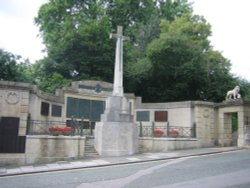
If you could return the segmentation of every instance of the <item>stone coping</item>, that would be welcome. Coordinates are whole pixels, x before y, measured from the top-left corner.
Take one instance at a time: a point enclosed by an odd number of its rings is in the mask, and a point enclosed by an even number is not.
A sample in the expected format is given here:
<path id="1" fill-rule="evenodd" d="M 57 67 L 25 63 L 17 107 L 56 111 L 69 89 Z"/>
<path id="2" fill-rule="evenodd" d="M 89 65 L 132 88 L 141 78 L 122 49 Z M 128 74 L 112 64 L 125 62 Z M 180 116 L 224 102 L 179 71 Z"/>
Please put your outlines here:
<path id="1" fill-rule="evenodd" d="M 137 101 L 136 106 L 136 110 L 144 109 L 164 109 L 181 108 L 191 108 L 197 105 L 204 106 L 211 106 L 213 107 L 215 103 L 211 102 L 199 101 L 188 101 L 176 102 L 172 102 L 154 103 L 141 103 Z"/>
<path id="2" fill-rule="evenodd" d="M 155 140 L 170 141 L 198 141 L 198 139 L 196 138 L 177 138 L 163 137 L 159 137 L 155 138 L 151 137 L 140 137 L 139 140 Z"/>
<path id="3" fill-rule="evenodd" d="M 29 139 L 54 139 L 58 140 L 61 139 L 76 140 L 80 140 L 78 139 L 82 140 L 86 140 L 86 136 L 67 136 L 61 135 L 57 136 L 47 135 L 27 135 L 26 138 Z"/>

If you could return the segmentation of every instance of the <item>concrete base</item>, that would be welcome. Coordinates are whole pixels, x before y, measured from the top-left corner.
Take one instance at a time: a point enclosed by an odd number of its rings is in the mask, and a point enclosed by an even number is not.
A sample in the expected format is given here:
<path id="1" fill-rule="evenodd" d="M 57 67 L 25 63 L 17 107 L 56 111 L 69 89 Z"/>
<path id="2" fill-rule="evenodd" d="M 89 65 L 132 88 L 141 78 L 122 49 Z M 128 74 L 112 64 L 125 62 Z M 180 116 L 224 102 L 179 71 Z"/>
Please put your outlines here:
<path id="1" fill-rule="evenodd" d="M 103 156 L 117 156 L 130 155 L 134 154 L 138 152 L 138 129 L 136 125 L 133 121 L 133 116 L 129 112 L 129 104 L 128 100 L 124 97 L 118 96 L 112 96 L 107 99 L 106 104 L 106 108 L 104 113 L 101 117 L 101 122 L 98 122 L 95 127 L 95 148 L 98 153 Z"/>
<path id="2" fill-rule="evenodd" d="M 104 156 L 117 156 L 130 155 L 134 154 L 138 152 L 138 130 L 135 124 L 134 123 L 120 122 L 98 122 L 95 127 L 95 148 L 99 154 L 99 155 Z"/>

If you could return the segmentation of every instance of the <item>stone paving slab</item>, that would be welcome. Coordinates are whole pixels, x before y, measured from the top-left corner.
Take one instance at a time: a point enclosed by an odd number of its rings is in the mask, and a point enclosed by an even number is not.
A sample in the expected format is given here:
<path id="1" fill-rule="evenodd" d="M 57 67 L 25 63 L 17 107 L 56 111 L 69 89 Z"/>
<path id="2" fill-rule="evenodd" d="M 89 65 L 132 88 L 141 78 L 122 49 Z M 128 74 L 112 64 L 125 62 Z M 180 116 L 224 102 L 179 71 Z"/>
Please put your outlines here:
<path id="1" fill-rule="evenodd" d="M 75 161 L 71 162 L 72 165 L 76 167 L 85 167 L 87 165 L 83 162 L 79 161 Z"/>
<path id="2" fill-rule="evenodd" d="M 58 164 L 54 163 L 55 164 L 47 164 L 46 166 L 50 169 L 60 169 L 62 167 Z"/>
<path id="3" fill-rule="evenodd" d="M 22 172 L 20 168 L 17 168 L 13 169 L 8 169 L 6 170 L 6 174 L 11 174 L 9 175 L 14 174 L 21 174 Z"/>
<path id="4" fill-rule="evenodd" d="M 140 161 L 140 159 L 135 157 L 126 158 L 130 161 Z"/>
<path id="5" fill-rule="evenodd" d="M 98 165 L 101 165 L 110 164 L 110 162 L 103 160 L 94 160 L 92 161 Z"/>
<path id="6" fill-rule="evenodd" d="M 46 166 L 35 166 L 34 169 L 34 171 L 48 171 L 50 169 Z"/>
<path id="7" fill-rule="evenodd" d="M 6 173 L 6 168 L 0 168 L 0 174 L 2 174 Z"/>
<path id="8" fill-rule="evenodd" d="M 184 157 L 191 156 L 202 155 L 232 151 L 237 151 L 243 148 L 232 147 L 220 148 L 204 148 L 189 150 L 178 150 L 178 152 L 154 153 L 146 153 L 138 154 L 131 156 L 109 157 L 102 157 L 90 159 L 86 159 L 75 161 L 59 161 L 55 163 L 46 164 L 37 166 L 36 165 L 32 166 L 22 166 L 15 168 L 0 168 L 0 177 L 3 176 L 15 175 L 35 173 L 52 171 L 59 170 L 63 170 L 81 168 L 87 168 L 99 166 L 111 165 L 142 162 L 156 160 L 172 159 L 178 157 Z"/>

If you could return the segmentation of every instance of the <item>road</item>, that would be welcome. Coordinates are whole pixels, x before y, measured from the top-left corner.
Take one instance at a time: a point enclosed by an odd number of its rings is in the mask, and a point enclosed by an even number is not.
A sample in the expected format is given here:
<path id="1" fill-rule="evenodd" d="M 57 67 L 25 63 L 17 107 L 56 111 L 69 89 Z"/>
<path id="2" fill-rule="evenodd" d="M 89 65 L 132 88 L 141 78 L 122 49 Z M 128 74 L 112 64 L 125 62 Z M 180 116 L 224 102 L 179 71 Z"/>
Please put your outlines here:
<path id="1" fill-rule="evenodd" d="M 213 155 L 201 156 L 175 159 L 171 160 L 135 164 L 86 169 L 70 170 L 65 171 L 15 176 L 9 177 L 4 177 L 0 178 L 0 188 L 118 188 L 122 187 L 127 188 L 191 188 L 238 188 L 250 188 L 250 180 L 249 176 L 250 172 L 250 150 L 242 150 L 240 151 L 232 152 Z"/>

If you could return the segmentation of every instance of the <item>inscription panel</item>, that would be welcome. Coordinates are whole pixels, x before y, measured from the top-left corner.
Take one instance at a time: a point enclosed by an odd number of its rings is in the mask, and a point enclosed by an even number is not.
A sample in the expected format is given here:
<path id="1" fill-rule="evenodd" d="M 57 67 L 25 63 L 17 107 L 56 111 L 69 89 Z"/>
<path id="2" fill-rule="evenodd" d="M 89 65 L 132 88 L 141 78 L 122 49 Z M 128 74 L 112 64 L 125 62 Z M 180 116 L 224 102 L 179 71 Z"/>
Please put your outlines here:
<path id="1" fill-rule="evenodd" d="M 99 121 L 100 119 L 101 114 L 105 113 L 104 112 L 105 106 L 105 102 L 103 101 L 91 100 L 68 97 L 67 100 L 66 114 L 67 118 L 71 118 L 72 116 L 75 118 L 80 118 L 89 119 L 93 121 Z"/>
<path id="2" fill-rule="evenodd" d="M 155 122 L 167 122 L 168 120 L 168 112 L 166 111 L 155 111 Z"/>
<path id="3" fill-rule="evenodd" d="M 136 121 L 146 121 L 146 122 L 150 120 L 150 112 L 148 111 L 137 111 L 136 114 Z"/>

